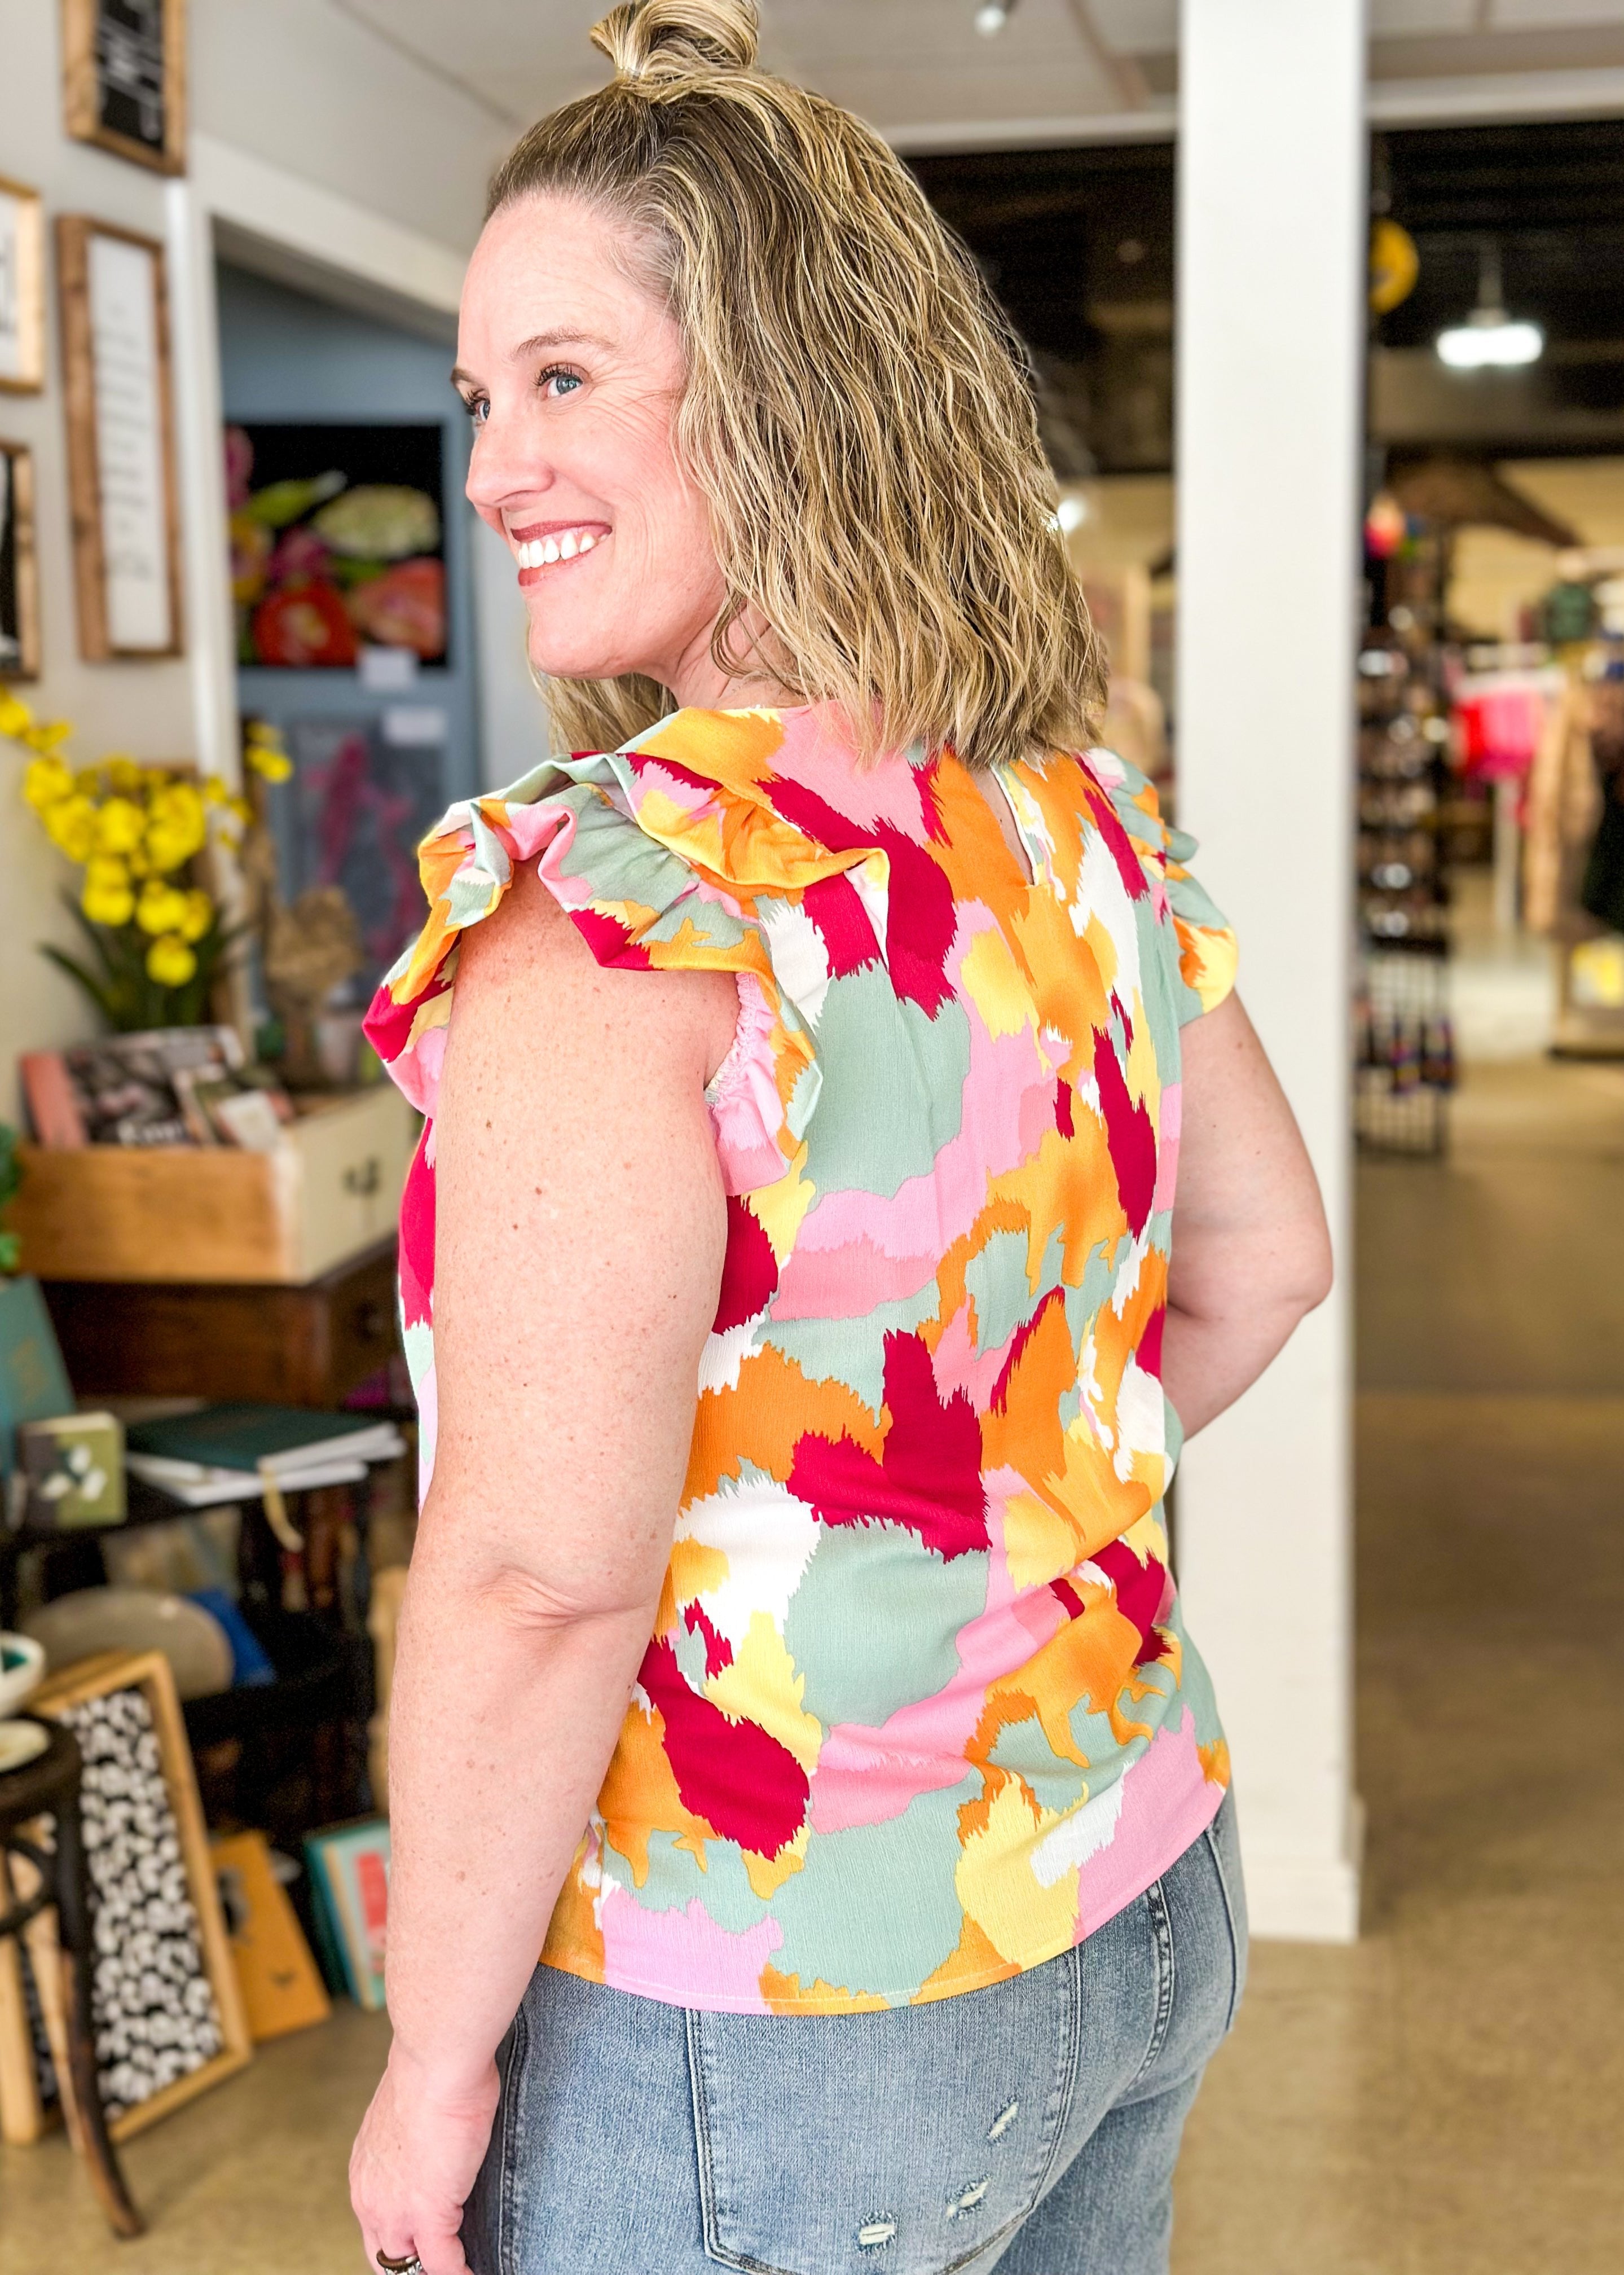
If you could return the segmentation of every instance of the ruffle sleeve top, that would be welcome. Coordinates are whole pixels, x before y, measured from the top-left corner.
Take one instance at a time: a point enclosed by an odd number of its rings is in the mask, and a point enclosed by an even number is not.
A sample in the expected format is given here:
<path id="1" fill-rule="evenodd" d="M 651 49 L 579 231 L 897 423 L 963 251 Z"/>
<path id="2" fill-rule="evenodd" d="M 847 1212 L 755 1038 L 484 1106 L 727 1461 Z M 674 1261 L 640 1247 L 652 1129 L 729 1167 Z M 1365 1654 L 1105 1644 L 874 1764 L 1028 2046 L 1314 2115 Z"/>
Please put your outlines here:
<path id="1" fill-rule="evenodd" d="M 402 1207 L 401 1296 L 428 1480 L 434 1460 L 434 1121 L 461 932 L 497 916 L 517 865 L 530 862 L 605 966 L 732 971 L 740 994 L 736 1040 L 706 1094 L 729 1199 L 721 1300 L 700 1367 L 690 1462 L 658 1620 L 602 1792 L 557 1906 L 542 1958 L 576 1974 L 696 2009 L 829 2013 L 935 1999 L 982 1987 L 1057 1955 L 1136 1898 L 1197 1837 L 1222 1801 L 1228 1760 L 1207 1678 L 1181 1623 L 1161 1508 L 1180 1434 L 1158 1379 L 1180 1128 L 1180 1030 L 1233 986 L 1235 946 L 1142 776 L 1104 750 L 999 768 L 1031 872 L 1027 878 L 967 770 L 948 752 L 903 752 L 862 768 L 818 710 L 680 711 L 619 750 L 545 763 L 507 791 L 455 808 L 421 849 L 429 921 L 380 988 L 367 1031 L 397 1083 L 428 1118 Z"/>

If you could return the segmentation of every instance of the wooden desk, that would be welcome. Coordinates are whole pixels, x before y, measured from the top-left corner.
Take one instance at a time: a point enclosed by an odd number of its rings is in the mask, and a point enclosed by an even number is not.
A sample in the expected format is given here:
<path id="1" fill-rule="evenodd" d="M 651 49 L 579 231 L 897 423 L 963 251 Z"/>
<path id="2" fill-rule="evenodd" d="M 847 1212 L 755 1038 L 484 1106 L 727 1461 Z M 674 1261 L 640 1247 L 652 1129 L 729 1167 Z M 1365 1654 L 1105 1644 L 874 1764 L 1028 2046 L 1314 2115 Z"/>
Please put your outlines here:
<path id="1" fill-rule="evenodd" d="M 42 1286 L 75 1392 L 83 1396 L 144 1394 L 261 1402 L 319 1408 L 334 1408 L 398 1352 L 396 1289 L 397 1243 L 392 1236 L 306 1286 L 46 1281 Z"/>

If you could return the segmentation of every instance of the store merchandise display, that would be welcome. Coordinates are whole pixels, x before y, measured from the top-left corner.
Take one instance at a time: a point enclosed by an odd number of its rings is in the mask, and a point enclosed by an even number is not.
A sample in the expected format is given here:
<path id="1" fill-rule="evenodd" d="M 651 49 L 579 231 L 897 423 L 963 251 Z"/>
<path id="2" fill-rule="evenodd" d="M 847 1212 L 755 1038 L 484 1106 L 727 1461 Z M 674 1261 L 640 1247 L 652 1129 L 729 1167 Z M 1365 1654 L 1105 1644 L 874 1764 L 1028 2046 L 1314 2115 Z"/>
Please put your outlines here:
<path id="1" fill-rule="evenodd" d="M 1355 1010 L 1355 1124 L 1360 1143 L 1389 1150 L 1440 1153 L 1446 1139 L 1446 1099 L 1454 1081 L 1454 1049 L 1447 987 L 1448 892 L 1441 820 L 1449 782 L 1447 706 L 1438 652 L 1415 610 L 1398 605 L 1387 627 L 1370 634 L 1359 659 L 1358 819 L 1359 975 Z"/>

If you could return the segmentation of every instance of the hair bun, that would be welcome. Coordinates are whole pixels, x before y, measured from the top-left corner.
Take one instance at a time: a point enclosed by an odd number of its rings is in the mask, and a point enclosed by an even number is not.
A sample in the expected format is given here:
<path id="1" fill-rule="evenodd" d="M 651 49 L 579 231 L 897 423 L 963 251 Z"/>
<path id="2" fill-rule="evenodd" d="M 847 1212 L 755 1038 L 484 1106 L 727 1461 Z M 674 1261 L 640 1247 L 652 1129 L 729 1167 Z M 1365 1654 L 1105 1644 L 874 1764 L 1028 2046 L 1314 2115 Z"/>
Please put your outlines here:
<path id="1" fill-rule="evenodd" d="M 676 79 L 724 72 L 750 70 L 755 62 L 759 41 L 759 12 L 753 0 L 624 0 L 591 30 L 591 42 L 610 59 L 618 79 L 631 82 Z"/>

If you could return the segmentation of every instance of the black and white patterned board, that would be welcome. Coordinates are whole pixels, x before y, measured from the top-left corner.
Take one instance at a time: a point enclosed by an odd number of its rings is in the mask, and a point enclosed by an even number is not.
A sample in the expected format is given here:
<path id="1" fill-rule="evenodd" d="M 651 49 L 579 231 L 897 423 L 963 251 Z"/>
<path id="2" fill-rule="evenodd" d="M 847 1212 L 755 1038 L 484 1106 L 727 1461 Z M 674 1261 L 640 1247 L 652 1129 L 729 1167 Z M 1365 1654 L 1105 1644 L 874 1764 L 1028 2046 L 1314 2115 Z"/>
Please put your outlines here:
<path id="1" fill-rule="evenodd" d="M 101 2089 L 107 2116 L 113 2120 L 212 2060 L 224 2050 L 224 2042 L 149 1704 L 140 1689 L 126 1689 L 83 1702 L 58 1716 L 74 1732 L 83 1756 L 82 1818 L 90 1880 L 94 1950 L 92 2002 Z"/>

